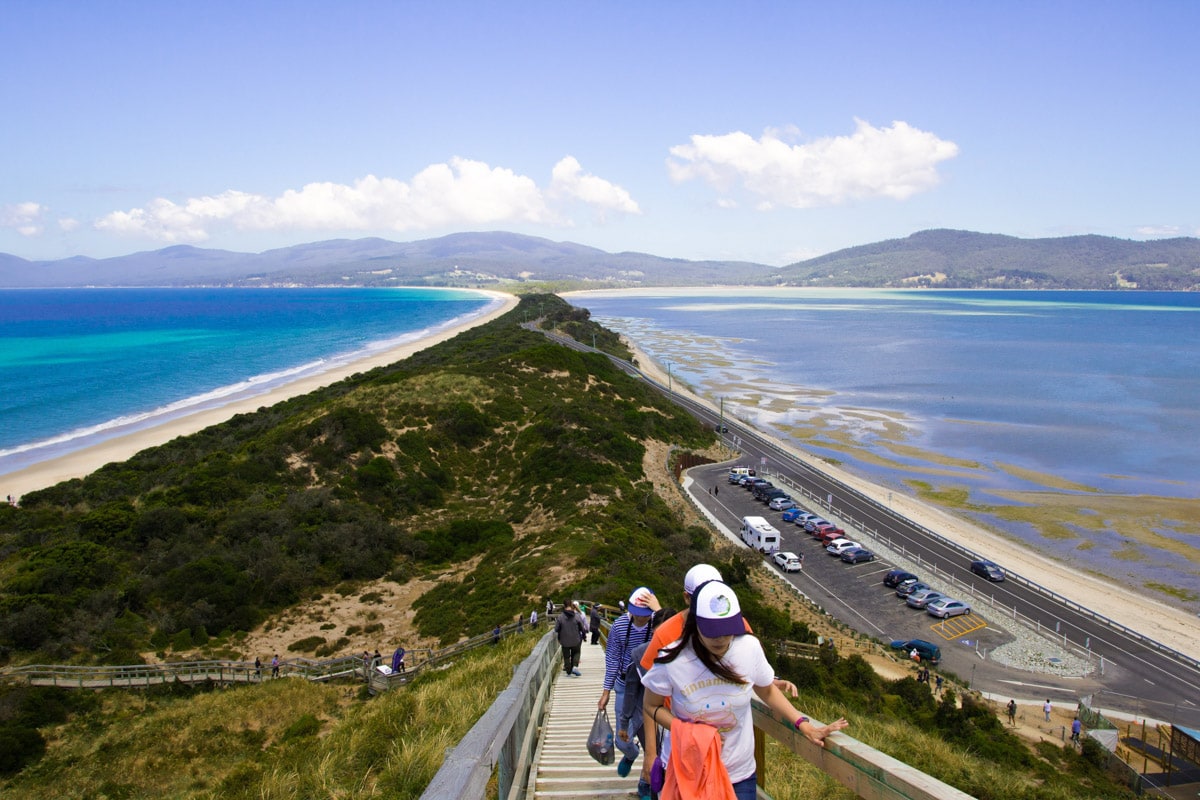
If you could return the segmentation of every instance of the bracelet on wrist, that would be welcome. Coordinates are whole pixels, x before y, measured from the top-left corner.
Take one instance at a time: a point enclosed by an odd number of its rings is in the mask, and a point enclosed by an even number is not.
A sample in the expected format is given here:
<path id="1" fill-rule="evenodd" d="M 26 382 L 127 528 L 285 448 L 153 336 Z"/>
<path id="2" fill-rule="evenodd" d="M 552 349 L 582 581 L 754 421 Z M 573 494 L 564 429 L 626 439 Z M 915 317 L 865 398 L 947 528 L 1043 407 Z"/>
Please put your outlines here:
<path id="1" fill-rule="evenodd" d="M 806 722 L 809 722 L 809 717 L 801 715 L 793 724 L 795 730 L 799 731 L 801 725 Z"/>

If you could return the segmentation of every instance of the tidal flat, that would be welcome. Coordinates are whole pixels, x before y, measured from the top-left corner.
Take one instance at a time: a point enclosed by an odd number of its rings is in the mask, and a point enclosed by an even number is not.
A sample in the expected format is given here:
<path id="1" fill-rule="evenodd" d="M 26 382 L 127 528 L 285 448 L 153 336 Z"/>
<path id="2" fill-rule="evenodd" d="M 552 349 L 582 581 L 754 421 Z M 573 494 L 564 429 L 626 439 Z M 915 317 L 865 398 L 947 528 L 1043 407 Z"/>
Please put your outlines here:
<path id="1" fill-rule="evenodd" d="M 768 363 L 735 355 L 730 349 L 732 343 L 713 337 L 660 332 L 647 328 L 637 334 L 637 345 L 648 352 L 670 352 L 671 375 L 677 389 L 686 389 L 722 408 L 725 414 L 788 441 L 809 454 L 888 489 L 906 492 L 949 512 L 955 513 L 1006 539 L 1072 567 L 1139 590 L 1146 595 L 1200 614 L 1200 499 L 1136 493 L 1116 493 L 1012 460 L 993 459 L 966 446 L 958 453 L 922 446 L 923 431 L 933 423 L 950 430 L 961 429 L 964 443 L 970 439 L 970 430 L 988 430 L 988 422 L 948 418 L 937 420 L 920 419 L 893 409 L 839 404 L 837 392 L 821 387 L 795 385 L 776 380 Z"/>

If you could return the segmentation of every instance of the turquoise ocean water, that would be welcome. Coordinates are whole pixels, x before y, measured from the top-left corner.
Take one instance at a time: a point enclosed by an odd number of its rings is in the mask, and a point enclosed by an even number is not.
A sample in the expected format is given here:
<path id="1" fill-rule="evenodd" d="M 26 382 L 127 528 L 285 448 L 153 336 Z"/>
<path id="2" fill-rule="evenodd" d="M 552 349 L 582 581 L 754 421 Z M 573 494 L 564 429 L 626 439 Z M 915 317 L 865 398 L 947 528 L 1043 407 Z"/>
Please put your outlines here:
<path id="1" fill-rule="evenodd" d="M 0 476 L 45 459 L 56 457 L 117 435 L 268 390 L 427 335 L 493 308 L 497 301 L 476 291 L 421 289 L 72 289 L 0 291 Z"/>
<path id="2" fill-rule="evenodd" d="M 997 490 L 1039 488 L 1022 476 L 1022 469 L 1051 475 L 1137 503 L 1139 495 L 1200 498 L 1200 293 L 826 290 L 798 289 L 679 290 L 581 294 L 569 298 L 603 324 L 628 335 L 656 362 L 669 365 L 673 377 L 761 429 L 832 460 L 878 484 L 910 492 L 903 482 L 931 464 L 886 445 L 898 425 L 905 444 L 975 464 L 976 469 L 941 469 L 934 482 L 967 487 L 975 502 L 1004 503 Z M 1054 542 L 1011 524 L 1007 531 L 1051 555 L 1138 584 L 1153 581 L 1181 587 L 1200 598 L 1200 541 L 1169 519 L 1155 523 L 1154 533 L 1187 545 L 1185 554 L 1142 548 L 1132 555 L 1125 538 L 1104 530 Z M 832 447 L 833 440 L 797 436 L 815 422 L 890 462 L 854 457 Z"/>

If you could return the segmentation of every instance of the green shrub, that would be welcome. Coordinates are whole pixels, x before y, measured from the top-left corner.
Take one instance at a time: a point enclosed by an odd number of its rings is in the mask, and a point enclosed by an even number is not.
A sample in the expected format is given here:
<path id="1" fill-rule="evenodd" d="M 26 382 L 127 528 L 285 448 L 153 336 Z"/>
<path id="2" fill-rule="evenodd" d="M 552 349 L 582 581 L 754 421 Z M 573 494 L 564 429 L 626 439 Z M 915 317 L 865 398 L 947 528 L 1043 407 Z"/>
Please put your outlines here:
<path id="1" fill-rule="evenodd" d="M 326 643 L 326 638 L 319 636 L 311 636 L 293 642 L 287 646 L 287 650 L 291 652 L 298 652 L 307 653 L 315 650 Z"/>
<path id="2" fill-rule="evenodd" d="M 0 775 L 12 775 L 20 771 L 26 766 L 41 758 L 45 751 L 46 743 L 39 731 L 34 728 L 12 723 L 0 724 Z"/>

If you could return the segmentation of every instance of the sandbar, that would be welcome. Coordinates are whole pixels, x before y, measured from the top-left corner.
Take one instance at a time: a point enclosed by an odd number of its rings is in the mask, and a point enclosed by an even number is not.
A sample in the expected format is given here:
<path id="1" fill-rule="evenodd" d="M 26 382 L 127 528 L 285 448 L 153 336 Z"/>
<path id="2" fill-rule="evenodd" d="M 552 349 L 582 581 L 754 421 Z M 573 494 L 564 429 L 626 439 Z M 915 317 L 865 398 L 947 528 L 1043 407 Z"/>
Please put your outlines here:
<path id="1" fill-rule="evenodd" d="M 1002 565 L 1008 570 L 1051 590 L 1103 616 L 1181 653 L 1195 657 L 1200 634 L 1200 619 L 1187 612 L 1054 560 L 920 499 L 867 481 L 820 458 L 756 429 L 757 433 L 800 460 L 848 485 L 879 503 L 887 505 L 905 517 Z M 633 353 L 639 370 L 665 387 L 669 379 L 667 372 L 626 336 L 621 337 Z M 695 395 L 683 381 L 673 377 L 670 382 L 675 391 L 717 412 L 717 406 L 707 398 Z"/>
<path id="2" fill-rule="evenodd" d="M 17 499 L 29 492 L 46 488 L 67 480 L 84 477 L 109 463 L 127 460 L 140 451 L 227 421 L 238 414 L 247 413 L 312 392 L 356 374 L 395 363 L 471 328 L 488 322 L 514 309 L 520 300 L 514 295 L 496 291 L 472 290 L 498 301 L 490 310 L 425 337 L 339 365 L 326 371 L 271 388 L 265 392 L 232 400 L 225 404 L 196 412 L 111 438 L 91 446 L 40 462 L 0 476 L 5 493 Z"/>

